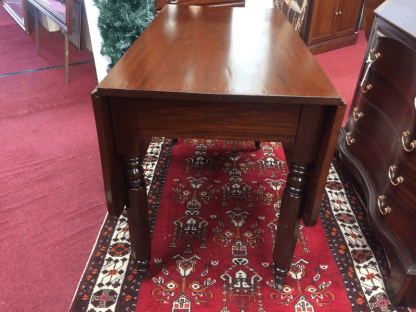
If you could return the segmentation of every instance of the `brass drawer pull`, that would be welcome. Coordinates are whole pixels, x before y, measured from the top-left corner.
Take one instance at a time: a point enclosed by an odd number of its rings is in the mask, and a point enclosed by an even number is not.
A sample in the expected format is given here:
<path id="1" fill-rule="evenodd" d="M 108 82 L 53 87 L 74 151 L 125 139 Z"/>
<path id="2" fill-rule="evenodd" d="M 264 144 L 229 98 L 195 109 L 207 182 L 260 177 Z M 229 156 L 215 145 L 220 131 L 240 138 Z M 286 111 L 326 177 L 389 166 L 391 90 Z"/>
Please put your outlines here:
<path id="1" fill-rule="evenodd" d="M 362 112 L 358 112 L 358 107 L 356 107 L 355 109 L 354 107 L 353 113 L 353 117 L 355 121 L 357 121 L 363 117 L 364 117 L 364 114 Z"/>
<path id="2" fill-rule="evenodd" d="M 367 62 L 366 60 L 367 66 L 366 70 L 360 85 L 361 89 L 363 93 L 367 93 L 368 91 L 372 89 L 372 85 L 370 84 L 367 85 L 366 88 L 363 88 L 363 86 L 365 82 L 369 71 L 372 65 L 381 55 L 380 53 L 375 53 L 375 49 L 371 49 L 368 55 Z"/>
<path id="3" fill-rule="evenodd" d="M 348 132 L 346 134 L 346 141 L 348 145 L 353 145 L 351 144 L 355 143 L 355 139 L 353 138 L 351 138 L 351 134 L 352 133 Z"/>
<path id="4" fill-rule="evenodd" d="M 406 145 L 405 138 L 406 138 L 411 134 L 409 133 L 411 132 L 407 131 L 403 133 L 402 138 L 402 143 L 404 150 L 408 152 L 412 152 L 416 146 L 416 140 L 413 140 L 410 144 L 410 148 L 407 148 Z"/>
<path id="5" fill-rule="evenodd" d="M 364 89 L 361 85 L 361 89 L 363 93 L 367 93 L 368 91 L 372 89 L 372 85 L 370 84 L 368 84 Z"/>
<path id="6" fill-rule="evenodd" d="M 390 180 L 390 181 L 394 186 L 398 186 L 399 184 L 404 182 L 404 178 L 401 176 L 400 176 L 396 178 L 396 182 L 393 181 L 393 179 L 392 174 L 396 171 L 397 167 L 394 165 L 389 167 L 389 172 L 388 172 Z"/>
<path id="7" fill-rule="evenodd" d="M 391 213 L 392 209 L 388 206 L 387 206 L 383 208 L 381 208 L 381 207 L 383 203 L 383 201 L 385 197 L 384 195 L 380 195 L 378 198 L 378 207 L 380 211 L 380 212 L 382 215 L 386 215 L 390 213 Z"/>

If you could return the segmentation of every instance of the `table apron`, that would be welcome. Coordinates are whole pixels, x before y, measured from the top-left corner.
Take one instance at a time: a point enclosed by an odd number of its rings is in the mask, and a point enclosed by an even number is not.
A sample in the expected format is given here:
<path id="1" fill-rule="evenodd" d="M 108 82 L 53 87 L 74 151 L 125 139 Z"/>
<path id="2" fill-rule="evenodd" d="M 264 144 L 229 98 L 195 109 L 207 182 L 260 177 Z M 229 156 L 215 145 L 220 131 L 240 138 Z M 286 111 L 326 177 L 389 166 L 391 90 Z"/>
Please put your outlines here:
<path id="1" fill-rule="evenodd" d="M 135 140 L 134 136 L 141 137 L 161 136 L 170 137 L 187 137 L 205 139 L 218 139 L 290 142 L 295 142 L 301 109 L 301 105 L 285 104 L 234 103 L 183 101 L 163 101 L 148 99 L 137 99 L 114 98 L 110 100 L 117 152 L 121 154 L 132 153 L 128 145 Z M 132 135 L 133 131 L 137 135 Z"/>

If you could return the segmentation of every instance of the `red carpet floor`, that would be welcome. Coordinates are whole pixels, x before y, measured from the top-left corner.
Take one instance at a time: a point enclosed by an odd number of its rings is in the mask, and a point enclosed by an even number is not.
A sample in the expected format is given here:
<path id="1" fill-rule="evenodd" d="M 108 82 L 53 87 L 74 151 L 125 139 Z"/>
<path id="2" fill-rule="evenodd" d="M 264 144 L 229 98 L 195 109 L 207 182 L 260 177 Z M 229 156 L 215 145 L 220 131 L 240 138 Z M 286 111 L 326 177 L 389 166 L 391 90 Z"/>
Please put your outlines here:
<path id="1" fill-rule="evenodd" d="M 388 274 L 388 265 L 382 248 L 369 230 L 365 209 L 357 202 L 355 194 L 338 163 L 334 162 L 329 173 L 317 226 L 300 230 L 294 259 L 282 291 L 275 289 L 271 268 L 271 255 L 279 216 L 281 192 L 285 183 L 287 169 L 281 145 L 263 142 L 261 150 L 256 151 L 253 142 L 181 139 L 173 149 L 171 144 L 155 138 L 146 156 L 145 175 L 147 181 L 150 223 L 153 231 L 151 270 L 152 279 L 142 280 L 130 255 L 130 244 L 126 217 L 108 217 L 103 226 L 70 311 L 109 312 L 129 311 L 144 312 L 150 311 L 199 312 L 217 311 L 222 312 L 262 312 L 269 311 L 322 312 L 326 311 L 377 312 L 407 312 L 405 308 L 394 308 L 388 300 L 382 281 Z"/>
<path id="2" fill-rule="evenodd" d="M 93 64 L 70 66 L 70 85 L 64 85 L 63 68 L 53 69 L 4 77 L 2 74 L 63 64 L 63 37 L 58 34 L 52 34 L 42 31 L 41 40 L 41 54 L 36 54 L 34 32 L 27 36 L 0 5 L 0 239 L 1 243 L 0 264 L 0 311 L 11 312 L 59 312 L 68 310 L 101 226 L 106 214 L 105 201 L 94 119 L 90 99 L 90 93 L 97 83 Z M 341 49 L 328 54 L 328 59 L 343 60 L 346 70 L 341 72 L 339 62 L 334 62 L 328 67 L 324 58 L 319 60 L 335 85 L 345 99 L 354 87 L 363 55 L 346 53 Z M 91 52 L 84 50 L 80 52 L 72 47 L 70 51 L 70 63 L 92 59 Z M 338 83 L 338 71 L 343 83 Z"/>
<path id="3" fill-rule="evenodd" d="M 12 73 L 21 71 L 60 65 L 64 65 L 64 37 L 58 32 L 49 33 L 44 27 L 40 26 L 39 31 L 40 53 L 36 53 L 36 45 L 34 27 L 32 27 L 30 34 L 26 35 L 20 26 L 15 22 L 10 21 L 11 18 L 2 6 L 0 12 L 0 60 L 0 75 Z M 92 52 L 86 49 L 80 51 L 71 44 L 69 44 L 69 63 L 73 63 L 93 60 Z"/>
<path id="4" fill-rule="evenodd" d="M 89 94 L 97 84 L 94 63 L 69 66 L 70 84 L 64 85 L 64 68 L 59 68 L 3 77 L 1 74 L 53 65 L 63 64 L 63 36 L 42 31 L 41 54 L 37 56 L 32 32 L 28 37 L 0 5 L 0 246 L 0 312 L 54 312 L 67 311 L 96 237 L 106 213 L 95 125 Z M 92 52 L 70 48 L 70 61 L 92 59 Z M 48 37 L 53 44 L 47 45 Z"/>
<path id="5" fill-rule="evenodd" d="M 363 31 L 359 30 L 357 43 L 354 45 L 320 54 L 315 56 L 317 60 L 335 87 L 341 95 L 348 106 L 343 122 L 343 127 L 345 125 L 351 103 L 354 95 L 356 83 L 358 79 L 366 48 L 367 48 L 367 42 Z"/>

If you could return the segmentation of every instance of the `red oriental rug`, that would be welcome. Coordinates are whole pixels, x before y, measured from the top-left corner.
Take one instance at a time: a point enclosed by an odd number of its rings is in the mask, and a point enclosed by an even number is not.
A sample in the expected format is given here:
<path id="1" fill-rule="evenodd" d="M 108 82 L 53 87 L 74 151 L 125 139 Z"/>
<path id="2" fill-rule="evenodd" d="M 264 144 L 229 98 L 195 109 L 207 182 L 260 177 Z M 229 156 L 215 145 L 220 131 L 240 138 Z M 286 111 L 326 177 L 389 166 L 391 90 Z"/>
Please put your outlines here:
<path id="1" fill-rule="evenodd" d="M 72 304 L 71 311 L 105 312 L 122 311 L 163 311 L 182 312 L 215 311 L 220 312 L 323 311 L 408 311 L 403 308 L 395 309 L 386 295 L 384 283 L 389 273 L 384 252 L 369 230 L 364 209 L 359 204 L 352 189 L 343 176 L 342 169 L 336 161 L 331 167 L 321 209 L 321 218 L 314 228 L 301 227 L 294 258 L 282 292 L 275 288 L 271 267 L 273 246 L 283 190 L 288 172 L 281 143 L 262 143 L 260 151 L 256 150 L 253 142 L 181 139 L 173 149 L 169 140 L 154 138 L 147 155 L 145 168 L 148 190 L 149 218 L 153 235 L 152 244 L 151 279 L 144 280 L 140 277 L 130 256 L 129 232 L 126 218 L 123 214 L 119 219 L 110 216 L 106 218 Z"/>

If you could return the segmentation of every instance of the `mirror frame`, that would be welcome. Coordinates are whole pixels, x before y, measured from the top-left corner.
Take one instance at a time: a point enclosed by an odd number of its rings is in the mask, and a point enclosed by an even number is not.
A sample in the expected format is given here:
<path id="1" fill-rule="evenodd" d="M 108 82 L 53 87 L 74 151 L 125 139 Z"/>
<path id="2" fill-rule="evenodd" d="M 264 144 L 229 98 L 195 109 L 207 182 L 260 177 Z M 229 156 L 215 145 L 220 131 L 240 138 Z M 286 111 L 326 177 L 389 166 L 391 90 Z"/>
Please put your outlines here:
<path id="1" fill-rule="evenodd" d="M 6 1 L 8 0 L 3 0 L 3 6 L 5 9 L 12 17 L 22 28 L 26 33 L 27 34 L 29 34 L 29 27 L 27 11 L 26 4 L 26 0 L 22 0 L 23 2 L 23 8 L 24 12 L 23 21 L 22 23 L 21 18 L 10 6 Z"/>
<path id="2" fill-rule="evenodd" d="M 33 5 L 44 14 L 50 18 L 62 29 L 68 34 L 72 34 L 72 0 L 66 0 L 66 2 L 65 19 L 54 10 L 47 5 L 46 3 L 41 0 L 26 0 L 29 2 Z"/>

